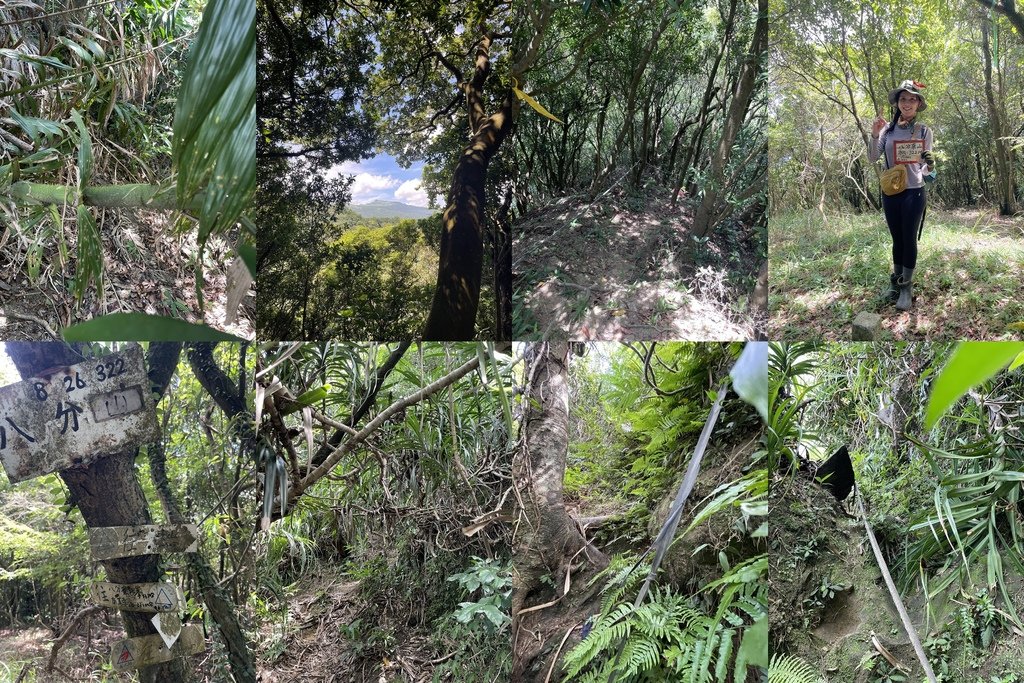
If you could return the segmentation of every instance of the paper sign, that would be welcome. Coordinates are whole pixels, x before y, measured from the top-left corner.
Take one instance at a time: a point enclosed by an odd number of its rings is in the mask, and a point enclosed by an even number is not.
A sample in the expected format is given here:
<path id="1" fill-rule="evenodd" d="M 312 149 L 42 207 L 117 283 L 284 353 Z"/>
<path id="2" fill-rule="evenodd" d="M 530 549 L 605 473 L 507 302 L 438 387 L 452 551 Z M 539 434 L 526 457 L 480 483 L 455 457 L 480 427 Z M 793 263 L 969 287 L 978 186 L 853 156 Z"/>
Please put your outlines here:
<path id="1" fill-rule="evenodd" d="M 174 613 L 156 613 L 151 620 L 151 621 L 168 649 L 172 648 L 179 636 L 182 628 L 182 624 L 179 616 Z"/>
<path id="2" fill-rule="evenodd" d="M 70 467 L 87 465 L 101 457 L 127 450 L 155 441 L 159 435 L 150 384 L 145 368 L 141 347 L 134 345 L 120 352 L 74 365 L 50 369 L 39 376 L 0 389 L 0 461 L 10 481 L 14 483 Z"/>
<path id="3" fill-rule="evenodd" d="M 925 141 L 918 139 L 916 140 L 893 140 L 894 157 L 896 165 L 915 163 L 921 161 L 921 155 L 924 151 Z"/>
<path id="4" fill-rule="evenodd" d="M 171 552 L 196 552 L 198 544 L 198 529 L 195 525 L 149 525 L 88 528 L 92 559 L 96 561 L 117 558 Z"/>
<path id="5" fill-rule="evenodd" d="M 132 611 L 156 613 L 157 612 L 177 612 L 185 606 L 184 596 L 178 587 L 170 583 L 115 584 L 106 582 L 97 582 L 92 585 L 91 594 L 93 602 L 99 605 Z"/>
<path id="6" fill-rule="evenodd" d="M 118 671 L 127 671 L 150 665 L 169 661 L 174 658 L 186 656 L 202 652 L 205 648 L 205 641 L 202 630 L 198 626 L 190 624 L 181 627 L 180 636 L 170 648 L 166 645 L 161 635 L 152 635 L 127 639 L 117 642 L 111 650 L 111 661 L 114 669 Z"/>

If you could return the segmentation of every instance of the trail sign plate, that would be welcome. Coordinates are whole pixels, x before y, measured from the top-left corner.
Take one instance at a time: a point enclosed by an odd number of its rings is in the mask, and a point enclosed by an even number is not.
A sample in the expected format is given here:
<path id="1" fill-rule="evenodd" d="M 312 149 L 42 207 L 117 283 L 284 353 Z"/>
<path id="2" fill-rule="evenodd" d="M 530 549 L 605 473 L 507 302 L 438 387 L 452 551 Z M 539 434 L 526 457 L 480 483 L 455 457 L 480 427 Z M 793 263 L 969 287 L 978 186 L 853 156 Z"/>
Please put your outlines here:
<path id="1" fill-rule="evenodd" d="M 78 465 L 87 465 L 98 458 L 154 441 L 158 436 L 154 402 L 140 347 L 135 344 L 120 352 L 74 365 L 51 369 L 40 375 L 0 389 L 0 461 L 10 481 L 14 483 Z"/>
<path id="2" fill-rule="evenodd" d="M 152 583 L 118 584 L 103 582 L 97 582 L 92 585 L 91 592 L 93 602 L 99 605 L 132 611 L 149 612 L 177 612 L 184 607 L 185 599 L 179 588 L 172 583 Z"/>
<path id="3" fill-rule="evenodd" d="M 153 635 L 127 639 L 117 642 L 113 647 L 111 653 L 111 661 L 114 669 L 118 671 L 127 671 L 150 665 L 169 661 L 174 658 L 186 656 L 202 652 L 205 648 L 205 641 L 202 630 L 198 626 L 190 624 L 181 627 L 180 636 L 169 649 L 160 635 Z"/>
<path id="4" fill-rule="evenodd" d="M 169 552 L 196 552 L 198 544 L 198 528 L 192 524 L 182 525 L 148 525 L 88 528 L 92 560 L 99 560 Z"/>
<path id="5" fill-rule="evenodd" d="M 156 613 L 151 620 L 167 648 L 171 648 L 179 637 L 182 627 L 182 623 L 180 617 L 175 613 Z"/>

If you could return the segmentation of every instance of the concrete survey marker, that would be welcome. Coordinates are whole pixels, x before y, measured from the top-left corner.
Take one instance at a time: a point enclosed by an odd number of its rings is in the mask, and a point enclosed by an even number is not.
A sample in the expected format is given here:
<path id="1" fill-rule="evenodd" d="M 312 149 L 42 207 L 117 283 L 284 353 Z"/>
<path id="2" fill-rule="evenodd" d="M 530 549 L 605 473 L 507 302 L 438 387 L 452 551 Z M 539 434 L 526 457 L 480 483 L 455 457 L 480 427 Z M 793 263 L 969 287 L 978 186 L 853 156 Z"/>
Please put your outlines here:
<path id="1" fill-rule="evenodd" d="M 88 528 L 92 560 L 96 561 L 117 558 L 171 552 L 196 552 L 198 545 L 198 528 L 192 524 L 181 525 L 148 525 Z"/>
<path id="2" fill-rule="evenodd" d="M 99 605 L 132 611 L 147 612 L 179 612 L 185 605 L 184 595 L 176 585 L 169 583 L 152 583 L 116 584 L 105 582 L 92 583 L 91 593 L 93 602 Z"/>
<path id="3" fill-rule="evenodd" d="M 140 446 L 158 439 L 155 407 L 140 345 L 133 345 L 120 352 L 74 365 L 49 369 L 38 376 L 0 389 L 0 461 L 10 481 L 14 483 L 70 467 L 86 465 L 101 457 Z"/>
<path id="4" fill-rule="evenodd" d="M 182 627 L 182 623 L 180 617 L 175 613 L 156 613 L 151 620 L 167 648 L 171 648 L 179 637 Z"/>
<path id="5" fill-rule="evenodd" d="M 202 652 L 205 648 L 205 641 L 202 630 L 197 626 L 189 624 L 181 627 L 180 636 L 170 648 L 166 645 L 161 635 L 153 635 L 127 639 L 117 642 L 111 650 L 111 661 L 114 669 L 118 671 L 127 671 L 154 664 L 166 662 L 172 659 Z"/>

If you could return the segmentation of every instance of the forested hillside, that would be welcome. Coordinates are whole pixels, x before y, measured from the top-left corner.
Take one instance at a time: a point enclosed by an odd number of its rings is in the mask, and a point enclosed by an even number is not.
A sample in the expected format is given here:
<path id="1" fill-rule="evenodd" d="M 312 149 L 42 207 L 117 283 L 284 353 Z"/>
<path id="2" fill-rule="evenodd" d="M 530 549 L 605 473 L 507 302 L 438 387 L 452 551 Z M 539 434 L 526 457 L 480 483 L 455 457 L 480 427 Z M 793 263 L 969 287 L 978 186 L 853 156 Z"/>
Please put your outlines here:
<path id="1" fill-rule="evenodd" d="M 275 272 L 275 287 L 261 287 L 258 323 L 266 338 L 299 338 L 396 339 L 417 335 L 422 328 L 432 294 L 438 259 L 438 219 L 420 219 L 364 218 L 347 207 L 336 214 L 329 224 L 317 227 L 315 240 L 297 244 L 287 271 Z"/>
<path id="2" fill-rule="evenodd" d="M 282 336 L 307 337 L 318 326 L 305 323 L 306 284 L 333 258 L 321 235 L 342 206 L 376 188 L 388 199 L 404 168 L 422 169 L 413 183 L 439 208 L 437 277 L 429 306 L 423 307 L 413 286 L 403 309 L 416 310 L 426 339 L 515 338 L 749 338 L 766 298 L 764 57 L 767 38 L 767 3 L 682 4 L 651 0 L 630 7 L 615 1 L 577 4 L 477 2 L 439 6 L 366 0 L 335 5 L 259 2 L 261 134 L 257 151 L 262 201 L 260 263 L 267 284 L 261 314 Z M 376 338 L 394 319 L 345 320 Z M 362 293 L 353 289 L 338 306 Z"/>
<path id="3" fill-rule="evenodd" d="M 1024 51 L 1024 20 L 1013 4 L 978 0 L 918 4 L 911 13 L 899 5 L 861 1 L 825 5 L 797 0 L 773 4 L 772 64 L 769 197 L 772 208 L 771 234 L 772 338 L 819 336 L 832 340 L 849 339 L 849 323 L 860 310 L 883 313 L 883 339 L 1013 339 L 1013 324 L 1024 320 L 1019 293 L 1024 270 L 1024 222 L 1020 217 L 1024 163 L 1019 150 L 1024 118 L 1019 104 L 1024 90 L 1019 64 Z M 906 315 L 885 312 L 885 278 L 891 244 L 882 213 L 879 177 L 884 165 L 867 161 L 875 117 L 893 118 L 887 95 L 906 78 L 920 83 L 928 106 L 918 119 L 933 132 L 937 179 L 926 187 L 928 204 L 919 245 L 917 296 L 922 305 Z"/>
<path id="4" fill-rule="evenodd" d="M 496 193 L 509 204 L 514 236 L 515 338 L 596 339 L 752 339 L 766 310 L 765 176 L 767 168 L 765 70 L 768 24 L 768 2 L 679 3 L 658 0 L 636 3 L 598 2 L 562 7 L 541 2 L 520 30 L 533 37 L 540 57 L 513 78 L 559 122 L 522 105 L 507 163 L 508 185 Z"/>
<path id="5" fill-rule="evenodd" d="M 55 474 L 13 468 L 10 451 L 0 449 L 9 479 L 0 484 L 0 519 L 5 541 L 0 561 L 0 676 L 6 680 L 130 680 L 122 670 L 138 668 L 143 681 L 406 681 L 603 680 L 616 668 L 620 681 L 667 680 L 706 668 L 719 681 L 756 681 L 767 665 L 765 522 L 767 482 L 761 439 L 766 359 L 739 345 L 517 345 L 513 353 L 484 345 L 303 343 L 262 346 L 152 343 L 144 350 L 124 345 L 115 358 L 134 354 L 154 385 L 158 430 L 119 451 L 59 465 Z M 60 372 L 90 387 L 106 346 L 6 344 L 15 368 L 0 362 L 7 382 L 32 376 L 46 363 L 77 361 Z M 149 618 L 161 610 L 183 618 L 182 636 L 197 637 L 165 663 L 133 661 L 122 640 L 155 632 Z M 194 525 L 197 546 L 161 540 L 158 547 L 102 543 L 112 526 L 144 523 L 171 530 Z M 121 583 L 166 587 L 183 598 L 147 608 L 105 596 Z M 67 383 L 30 383 L 29 391 L 50 392 Z"/>

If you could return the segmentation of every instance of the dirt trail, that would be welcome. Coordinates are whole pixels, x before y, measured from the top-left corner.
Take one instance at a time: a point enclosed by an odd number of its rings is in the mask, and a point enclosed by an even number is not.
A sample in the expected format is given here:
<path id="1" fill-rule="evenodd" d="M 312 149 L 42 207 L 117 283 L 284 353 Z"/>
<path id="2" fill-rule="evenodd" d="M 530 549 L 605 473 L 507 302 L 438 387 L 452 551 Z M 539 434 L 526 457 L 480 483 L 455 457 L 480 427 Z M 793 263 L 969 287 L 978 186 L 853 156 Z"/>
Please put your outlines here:
<path id="1" fill-rule="evenodd" d="M 514 266 L 517 339 L 549 338 L 617 340 L 630 339 L 746 339 L 752 336 L 752 322 L 730 310 L 727 302 L 736 298 L 725 284 L 727 273 L 724 267 L 696 267 L 684 258 L 694 250 L 688 230 L 692 219 L 684 205 L 672 206 L 669 190 L 653 185 L 642 199 L 617 187 L 591 201 L 582 195 L 561 198 L 536 209 L 514 227 Z"/>

